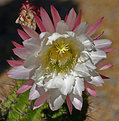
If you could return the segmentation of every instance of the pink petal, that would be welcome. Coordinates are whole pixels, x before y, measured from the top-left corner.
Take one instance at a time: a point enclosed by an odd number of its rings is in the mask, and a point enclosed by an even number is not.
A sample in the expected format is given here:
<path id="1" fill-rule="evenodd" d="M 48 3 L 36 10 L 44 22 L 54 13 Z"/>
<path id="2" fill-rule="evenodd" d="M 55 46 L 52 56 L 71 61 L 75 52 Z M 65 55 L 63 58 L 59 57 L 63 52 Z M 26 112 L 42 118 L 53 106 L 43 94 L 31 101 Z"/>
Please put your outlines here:
<path id="1" fill-rule="evenodd" d="M 16 94 L 23 93 L 30 89 L 32 86 L 34 82 L 31 78 L 30 80 L 27 80 L 23 85 L 21 88 L 19 88 Z"/>
<path id="2" fill-rule="evenodd" d="M 26 59 L 28 55 L 28 53 L 25 48 L 14 48 L 13 51 L 15 54 L 16 55 L 21 58 L 24 59 Z"/>
<path id="3" fill-rule="evenodd" d="M 57 24 L 61 19 L 61 18 L 58 12 L 53 6 L 52 4 L 51 7 L 51 11 L 54 23 L 55 29 L 57 25 Z"/>
<path id="4" fill-rule="evenodd" d="M 67 21 L 68 15 L 67 13 L 65 17 L 65 23 Z"/>
<path id="5" fill-rule="evenodd" d="M 24 68 L 24 66 L 20 65 L 22 66 L 17 66 L 13 68 L 9 71 L 8 71 L 7 75 L 8 73 L 8 77 L 15 79 L 30 79 L 33 74 L 33 70 L 31 69 Z"/>
<path id="6" fill-rule="evenodd" d="M 72 103 L 68 94 L 66 97 L 66 100 L 70 114 L 71 116 L 72 114 Z"/>
<path id="7" fill-rule="evenodd" d="M 97 97 L 97 95 L 95 91 L 95 90 L 92 85 L 85 81 L 85 83 L 84 81 L 85 87 L 89 94 L 90 94 Z"/>
<path id="8" fill-rule="evenodd" d="M 100 38 L 104 33 L 104 30 L 102 33 L 94 37 L 93 40 L 96 40 Z"/>
<path id="9" fill-rule="evenodd" d="M 110 79 L 110 78 L 101 74 L 100 73 L 101 78 L 106 79 Z"/>
<path id="10" fill-rule="evenodd" d="M 18 33 L 23 40 L 26 40 L 30 38 L 30 36 L 26 34 L 26 33 L 19 29 L 17 29 Z"/>
<path id="11" fill-rule="evenodd" d="M 35 14 L 34 15 L 35 19 L 39 28 L 41 32 L 46 32 L 46 30 L 40 18 Z"/>
<path id="12" fill-rule="evenodd" d="M 47 31 L 51 33 L 52 33 L 54 32 L 54 28 L 53 24 L 46 11 L 41 7 L 40 10 L 42 22 L 46 30 Z"/>
<path id="13" fill-rule="evenodd" d="M 12 60 L 8 60 L 6 61 L 10 64 L 9 65 L 13 67 L 22 65 L 23 63 L 23 61 Z"/>
<path id="14" fill-rule="evenodd" d="M 30 28 L 26 26 L 22 25 L 22 27 L 24 30 L 30 37 L 35 38 L 39 38 L 39 34 L 37 32 Z"/>
<path id="15" fill-rule="evenodd" d="M 74 26 L 72 30 L 73 30 L 78 26 L 80 25 L 81 21 L 81 17 L 82 11 L 80 9 L 80 11 L 77 18 Z"/>
<path id="16" fill-rule="evenodd" d="M 109 48 L 111 49 L 104 49 L 103 51 L 107 53 L 111 52 L 115 49 L 113 48 Z"/>
<path id="17" fill-rule="evenodd" d="M 101 62 L 97 64 L 97 69 L 100 70 L 104 70 L 109 68 L 113 66 L 112 65 L 107 63 Z"/>
<path id="18" fill-rule="evenodd" d="M 46 100 L 49 96 L 50 93 L 48 92 L 46 92 L 38 98 L 35 102 L 35 104 L 33 108 L 34 111 L 37 107 L 38 108 L 43 105 Z"/>
<path id="19" fill-rule="evenodd" d="M 69 28 L 69 30 L 72 30 L 74 26 L 76 19 L 76 13 L 73 7 L 70 11 L 66 22 Z"/>
<path id="20" fill-rule="evenodd" d="M 24 48 L 23 45 L 21 45 L 13 41 L 12 40 L 13 45 L 17 48 Z"/>
<path id="21" fill-rule="evenodd" d="M 103 16 L 101 19 L 100 19 L 89 28 L 87 34 L 90 36 L 92 36 L 97 30 L 100 26 L 104 18 Z"/>

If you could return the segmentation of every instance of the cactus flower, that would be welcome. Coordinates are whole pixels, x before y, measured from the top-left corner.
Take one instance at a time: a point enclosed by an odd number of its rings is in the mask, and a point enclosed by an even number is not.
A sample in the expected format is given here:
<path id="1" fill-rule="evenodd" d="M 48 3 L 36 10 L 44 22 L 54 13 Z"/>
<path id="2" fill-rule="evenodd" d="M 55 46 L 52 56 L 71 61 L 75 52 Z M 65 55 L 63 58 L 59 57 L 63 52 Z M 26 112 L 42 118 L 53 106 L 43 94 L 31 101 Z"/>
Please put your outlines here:
<path id="1" fill-rule="evenodd" d="M 23 45 L 19 45 L 17 42 L 13 42 L 16 48 L 12 51 L 23 60 L 8 60 L 8 62 L 13 68 L 8 72 L 8 76 L 15 79 L 23 79 L 27 80 L 23 86 L 16 93 L 22 93 L 30 89 L 29 100 L 36 100 L 34 105 L 34 109 L 39 108 L 46 100 L 49 105 L 52 111 L 59 109 L 66 99 L 70 114 L 72 114 L 73 105 L 76 109 L 81 110 L 83 101 L 82 96 L 82 92 L 86 90 L 90 95 L 97 96 L 95 89 L 94 90 L 93 85 L 98 86 L 102 86 L 104 82 L 103 83 L 103 79 L 108 78 L 108 77 L 98 74 L 97 70 L 103 70 L 108 68 L 112 66 L 111 64 L 101 62 L 102 59 L 106 59 L 106 53 L 111 51 L 114 49 L 109 49 L 110 44 L 111 46 L 111 41 L 107 39 L 99 39 L 102 33 L 93 38 L 90 37 L 97 31 L 102 22 L 103 18 L 100 19 L 89 28 L 87 22 L 81 22 L 81 10 L 77 16 L 73 7 L 69 12 L 64 21 L 62 20 L 57 10 L 51 5 L 51 11 L 53 22 L 52 22 L 47 13 L 41 6 L 40 11 L 40 18 L 34 13 L 34 17 L 39 28 L 41 32 L 40 34 L 28 27 L 23 25 L 22 26 L 25 32 L 18 30 L 19 34 L 23 40 Z"/>

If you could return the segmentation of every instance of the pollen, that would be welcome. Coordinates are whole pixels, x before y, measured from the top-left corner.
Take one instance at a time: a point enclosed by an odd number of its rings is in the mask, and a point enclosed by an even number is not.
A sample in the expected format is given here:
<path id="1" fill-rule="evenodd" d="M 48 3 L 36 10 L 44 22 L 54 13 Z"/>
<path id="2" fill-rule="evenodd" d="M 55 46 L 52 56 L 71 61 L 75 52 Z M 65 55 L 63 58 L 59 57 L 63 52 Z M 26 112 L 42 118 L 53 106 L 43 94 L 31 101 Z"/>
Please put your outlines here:
<path id="1" fill-rule="evenodd" d="M 62 41 L 59 45 L 57 42 L 56 46 L 57 52 L 60 54 L 62 54 L 68 51 L 69 49 L 69 44 Z"/>

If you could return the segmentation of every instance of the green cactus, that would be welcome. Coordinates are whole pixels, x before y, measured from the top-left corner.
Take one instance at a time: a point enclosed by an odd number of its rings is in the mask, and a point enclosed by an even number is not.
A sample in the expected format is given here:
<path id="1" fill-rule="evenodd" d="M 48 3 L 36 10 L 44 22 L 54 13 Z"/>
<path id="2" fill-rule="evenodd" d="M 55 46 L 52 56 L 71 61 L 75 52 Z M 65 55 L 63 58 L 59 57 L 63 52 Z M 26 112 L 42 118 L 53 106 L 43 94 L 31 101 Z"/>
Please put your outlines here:
<path id="1" fill-rule="evenodd" d="M 86 117 L 88 106 L 88 98 L 87 96 L 83 96 L 83 107 L 81 111 L 79 111 L 74 108 L 73 107 L 72 115 L 69 114 L 69 111 L 67 106 L 65 102 L 62 107 L 59 110 L 55 111 L 51 111 L 47 104 L 45 104 L 39 108 L 35 110 L 33 110 L 33 106 L 34 102 L 33 100 L 32 102 L 28 100 L 29 91 L 26 92 L 18 95 L 16 93 L 17 89 L 21 86 L 20 83 L 22 82 L 19 82 L 18 86 L 14 88 L 12 93 L 8 96 L 7 100 L 1 105 L 1 110 L 2 116 L 0 120 L 7 121 L 41 121 L 43 118 L 43 121 L 83 121 L 87 118 Z M 3 117 L 4 115 L 4 119 Z M 6 119 L 5 117 L 6 115 Z"/>

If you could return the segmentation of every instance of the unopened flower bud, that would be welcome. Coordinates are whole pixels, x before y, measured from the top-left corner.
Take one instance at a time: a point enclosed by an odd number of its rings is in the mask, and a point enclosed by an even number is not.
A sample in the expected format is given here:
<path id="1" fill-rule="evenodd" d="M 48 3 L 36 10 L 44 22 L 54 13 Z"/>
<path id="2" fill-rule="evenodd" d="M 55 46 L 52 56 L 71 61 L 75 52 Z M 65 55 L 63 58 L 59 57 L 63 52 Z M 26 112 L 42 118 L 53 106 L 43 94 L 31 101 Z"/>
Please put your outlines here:
<path id="1" fill-rule="evenodd" d="M 26 2 L 22 4 L 22 7 L 20 9 L 19 15 L 16 21 L 16 23 L 18 23 L 28 27 L 34 30 L 36 30 L 36 22 L 33 14 L 35 13 L 36 14 L 39 16 L 39 12 L 37 7 L 29 3 L 28 0 L 26 0 Z"/>

